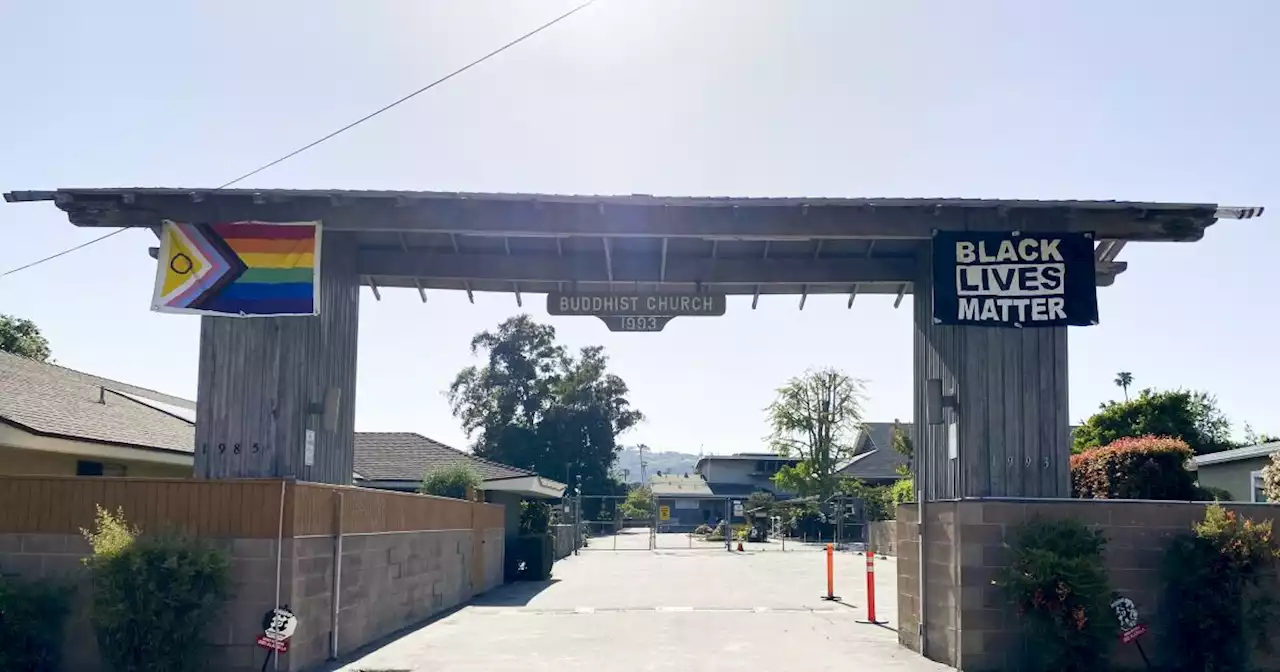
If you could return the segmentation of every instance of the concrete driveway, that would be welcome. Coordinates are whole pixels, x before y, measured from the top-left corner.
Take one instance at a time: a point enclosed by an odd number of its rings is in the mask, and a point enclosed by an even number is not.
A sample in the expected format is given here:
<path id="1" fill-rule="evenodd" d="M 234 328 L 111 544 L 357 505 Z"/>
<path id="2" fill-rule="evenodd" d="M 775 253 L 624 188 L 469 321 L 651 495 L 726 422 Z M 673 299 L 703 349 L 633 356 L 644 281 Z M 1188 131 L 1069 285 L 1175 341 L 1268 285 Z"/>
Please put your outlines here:
<path id="1" fill-rule="evenodd" d="M 860 669 L 921 672 L 952 669 L 924 659 L 896 645 L 896 568 L 892 559 L 877 561 L 877 617 L 888 622 L 882 626 L 856 623 L 866 617 L 865 558 L 852 552 L 835 554 L 836 593 L 843 602 L 825 602 L 825 555 L 818 546 L 730 553 L 711 545 L 689 549 L 684 535 L 659 535 L 657 551 L 588 550 L 557 563 L 550 583 L 509 585 L 477 598 L 471 605 L 388 643 L 338 668 L 344 672 L 456 671 L 519 672 L 591 670 L 599 672 L 682 669 L 686 670 L 801 669 L 808 671 Z M 597 537 L 593 549 L 613 546 Z"/>

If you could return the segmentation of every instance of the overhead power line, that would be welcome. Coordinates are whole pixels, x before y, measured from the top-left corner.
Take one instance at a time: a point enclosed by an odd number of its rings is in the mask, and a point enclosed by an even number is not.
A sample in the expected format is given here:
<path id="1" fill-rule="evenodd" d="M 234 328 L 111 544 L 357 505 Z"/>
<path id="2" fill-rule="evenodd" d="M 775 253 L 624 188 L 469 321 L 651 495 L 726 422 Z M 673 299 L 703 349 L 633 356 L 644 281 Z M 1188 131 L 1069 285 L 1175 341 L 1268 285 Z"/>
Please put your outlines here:
<path id="1" fill-rule="evenodd" d="M 52 260 L 78 250 L 89 246 L 123 232 L 127 230 L 126 228 L 121 228 L 94 239 L 67 249 L 52 255 L 0 273 L 0 278 L 5 277 Z"/>
<path id="2" fill-rule="evenodd" d="M 598 0 L 586 0 L 568 11 L 457 69 L 386 105 L 322 137 L 222 184 L 211 191 L 216 191 L 225 189 L 307 151 L 384 113 L 479 65 L 557 24 L 593 4 Z M 99 242 L 126 230 L 121 228 L 100 237 L 62 251 L 50 256 L 1 273 L 0 278 L 5 277 L 52 260 Z"/>

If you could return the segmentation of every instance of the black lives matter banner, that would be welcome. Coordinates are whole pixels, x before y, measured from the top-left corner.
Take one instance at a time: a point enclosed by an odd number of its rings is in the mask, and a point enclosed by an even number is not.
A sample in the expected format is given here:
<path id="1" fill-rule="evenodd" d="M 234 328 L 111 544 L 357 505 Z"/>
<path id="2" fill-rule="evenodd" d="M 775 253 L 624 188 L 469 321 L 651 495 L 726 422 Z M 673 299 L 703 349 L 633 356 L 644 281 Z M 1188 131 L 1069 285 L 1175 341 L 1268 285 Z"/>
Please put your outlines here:
<path id="1" fill-rule="evenodd" d="M 933 238 L 934 321 L 943 324 L 1014 327 L 1084 326 L 1098 324 L 1093 235 L 1085 233 L 952 232 L 938 231 Z"/>

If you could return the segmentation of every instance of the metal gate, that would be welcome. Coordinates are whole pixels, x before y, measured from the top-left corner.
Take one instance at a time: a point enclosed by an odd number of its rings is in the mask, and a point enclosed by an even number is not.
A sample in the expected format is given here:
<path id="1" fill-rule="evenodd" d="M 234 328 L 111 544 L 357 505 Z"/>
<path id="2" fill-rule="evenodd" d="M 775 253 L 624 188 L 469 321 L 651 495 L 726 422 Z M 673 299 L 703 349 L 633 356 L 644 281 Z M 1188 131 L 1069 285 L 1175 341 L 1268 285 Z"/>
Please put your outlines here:
<path id="1" fill-rule="evenodd" d="M 611 495 L 579 495 L 577 509 L 580 518 L 579 527 L 584 537 L 582 551 L 651 551 L 654 547 L 655 520 L 653 516 L 641 518 L 628 518 L 623 515 L 622 506 L 627 496 Z"/>
<path id="2" fill-rule="evenodd" d="M 713 541 L 706 535 L 695 534 L 695 526 L 685 523 L 681 523 L 670 509 L 676 503 L 671 500 L 664 500 L 659 498 L 654 501 L 654 509 L 657 513 L 657 518 L 654 536 L 654 550 L 707 550 L 725 552 L 734 541 L 731 528 L 728 538 L 721 538 Z M 726 497 L 721 504 L 720 512 L 731 512 L 735 510 L 735 500 Z M 715 520 L 709 520 L 707 526 L 714 526 Z"/>

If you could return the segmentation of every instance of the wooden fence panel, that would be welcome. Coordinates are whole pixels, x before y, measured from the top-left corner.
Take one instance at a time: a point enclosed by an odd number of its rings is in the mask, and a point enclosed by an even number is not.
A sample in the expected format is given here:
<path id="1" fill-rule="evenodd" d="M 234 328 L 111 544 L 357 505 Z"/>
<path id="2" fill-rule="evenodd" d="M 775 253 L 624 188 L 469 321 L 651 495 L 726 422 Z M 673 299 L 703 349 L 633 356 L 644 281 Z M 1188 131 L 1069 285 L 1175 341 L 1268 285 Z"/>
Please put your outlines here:
<path id="1" fill-rule="evenodd" d="M 0 533 L 78 534 L 82 528 L 91 528 L 98 505 L 112 512 L 122 508 L 126 521 L 146 532 L 153 533 L 168 529 L 200 537 L 271 538 L 277 536 L 282 480 L 237 480 L 219 481 L 94 477 L 0 476 Z"/>
<path id="2" fill-rule="evenodd" d="M 334 497 L 340 492 L 343 497 L 343 531 L 348 534 L 429 530 L 455 530 L 472 529 L 473 519 L 481 523 L 480 527 L 502 527 L 504 523 L 503 507 L 454 499 L 353 487 L 298 482 L 292 489 L 295 494 L 290 497 L 295 506 L 287 532 L 295 536 L 334 535 L 336 530 Z"/>
<path id="3" fill-rule="evenodd" d="M 200 537 L 223 538 L 274 538 L 279 532 L 282 485 L 286 488 L 284 500 L 284 532 L 285 537 L 336 534 L 336 494 L 343 494 L 344 533 L 364 533 L 501 528 L 505 522 L 503 506 L 437 497 L 342 486 L 252 479 L 232 480 L 149 479 L 97 477 L 5 476 L 0 477 L 0 533 L 76 534 L 92 526 L 97 505 L 112 511 L 123 509 L 126 521 L 148 533 L 169 529 Z"/>

